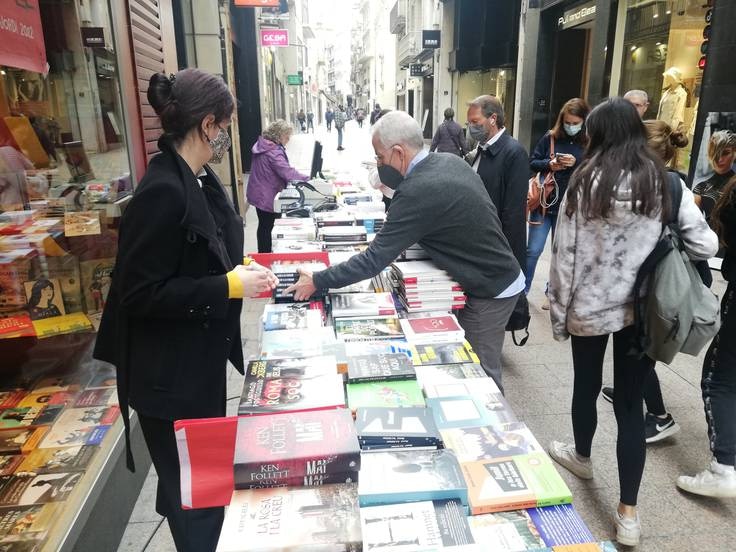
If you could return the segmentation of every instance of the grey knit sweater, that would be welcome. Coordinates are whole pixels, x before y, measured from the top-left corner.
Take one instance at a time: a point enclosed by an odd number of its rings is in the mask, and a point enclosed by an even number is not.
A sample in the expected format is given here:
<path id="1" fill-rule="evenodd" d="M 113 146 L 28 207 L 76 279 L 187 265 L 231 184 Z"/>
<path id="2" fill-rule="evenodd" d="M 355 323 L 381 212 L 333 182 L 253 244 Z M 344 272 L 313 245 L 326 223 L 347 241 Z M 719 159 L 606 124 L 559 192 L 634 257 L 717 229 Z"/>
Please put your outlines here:
<path id="1" fill-rule="evenodd" d="M 613 333 L 633 324 L 633 286 L 639 267 L 655 246 L 661 234 L 662 226 L 659 211 L 651 217 L 634 214 L 631 209 L 631 190 L 627 179 L 623 179 L 618 187 L 614 208 L 607 219 L 586 220 L 579 210 L 570 218 L 565 213 L 566 197 L 560 208 L 553 248 L 549 282 L 550 313 L 554 338 L 561 341 L 572 335 L 593 336 Z M 678 215 L 678 223 L 684 247 L 692 260 L 705 260 L 715 255 L 718 249 L 718 240 L 694 202 L 692 192 L 681 182 L 683 193 Z"/>

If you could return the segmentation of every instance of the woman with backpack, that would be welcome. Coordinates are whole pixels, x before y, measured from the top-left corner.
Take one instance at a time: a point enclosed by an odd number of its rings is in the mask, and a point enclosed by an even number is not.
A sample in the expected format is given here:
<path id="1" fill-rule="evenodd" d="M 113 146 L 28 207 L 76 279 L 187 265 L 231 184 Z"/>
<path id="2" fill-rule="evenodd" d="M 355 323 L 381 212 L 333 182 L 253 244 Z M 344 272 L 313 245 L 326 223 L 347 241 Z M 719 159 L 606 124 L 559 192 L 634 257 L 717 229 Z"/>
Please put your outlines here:
<path id="1" fill-rule="evenodd" d="M 713 457 L 708 468 L 694 476 L 679 476 L 677 486 L 684 491 L 709 497 L 736 497 L 736 392 L 736 288 L 734 284 L 736 280 L 736 175 L 728 181 L 711 215 L 711 223 L 726 248 L 721 271 L 728 284 L 721 306 L 721 328 L 709 347 L 704 360 L 701 385 L 711 450 Z"/>
<path id="2" fill-rule="evenodd" d="M 669 220 L 671 208 L 669 177 L 661 159 L 648 147 L 645 128 L 634 106 L 622 98 L 613 98 L 597 106 L 586 119 L 589 142 L 583 161 L 572 177 L 560 208 L 550 270 L 549 295 L 553 335 L 558 342 L 571 337 L 574 377 L 572 412 L 574 445 L 553 441 L 548 449 L 551 457 L 580 478 L 593 479 L 591 447 L 597 424 L 596 401 L 602 387 L 602 369 L 609 336 L 613 334 L 614 410 L 618 428 L 617 451 L 620 489 L 620 501 L 614 515 L 618 543 L 631 546 L 637 545 L 642 533 L 636 506 L 645 460 L 645 427 L 643 414 L 642 384 L 655 364 L 653 360 L 630 353 L 634 337 L 633 288 L 639 268 L 658 242 L 665 221 Z M 694 202 L 692 194 L 682 183 L 682 197 L 677 216 L 681 238 L 690 259 L 707 259 L 717 252 L 717 240 Z"/>

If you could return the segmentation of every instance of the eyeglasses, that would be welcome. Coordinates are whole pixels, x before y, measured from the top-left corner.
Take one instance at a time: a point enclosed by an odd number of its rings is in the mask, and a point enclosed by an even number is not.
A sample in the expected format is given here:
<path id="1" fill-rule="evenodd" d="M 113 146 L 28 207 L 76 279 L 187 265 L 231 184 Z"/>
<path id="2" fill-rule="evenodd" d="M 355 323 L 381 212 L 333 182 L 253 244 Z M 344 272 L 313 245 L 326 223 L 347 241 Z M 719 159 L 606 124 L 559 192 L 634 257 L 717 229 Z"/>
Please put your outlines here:
<path id="1" fill-rule="evenodd" d="M 387 151 L 400 144 L 394 144 L 384 149 L 382 153 L 376 154 L 374 157 L 376 161 L 377 162 L 383 164 L 383 157 Z"/>

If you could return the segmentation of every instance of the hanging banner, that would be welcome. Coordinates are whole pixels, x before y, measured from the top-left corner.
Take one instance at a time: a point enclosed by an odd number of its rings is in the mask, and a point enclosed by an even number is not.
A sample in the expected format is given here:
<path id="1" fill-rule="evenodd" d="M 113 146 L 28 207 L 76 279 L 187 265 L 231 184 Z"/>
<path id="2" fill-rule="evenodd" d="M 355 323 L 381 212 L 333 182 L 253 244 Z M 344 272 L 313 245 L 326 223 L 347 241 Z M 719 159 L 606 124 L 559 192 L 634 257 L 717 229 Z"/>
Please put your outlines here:
<path id="1" fill-rule="evenodd" d="M 237 7 L 279 7 L 279 0 L 235 0 L 234 4 Z"/>
<path id="2" fill-rule="evenodd" d="M 40 73 L 47 73 L 47 61 L 39 8 L 38 0 L 17 0 L 11 1 L 5 0 L 0 15 L 0 65 L 4 65 Z"/>
<path id="3" fill-rule="evenodd" d="M 289 42 L 288 33 L 288 29 L 261 29 L 260 34 L 262 47 L 274 46 L 277 47 L 287 47 Z"/>

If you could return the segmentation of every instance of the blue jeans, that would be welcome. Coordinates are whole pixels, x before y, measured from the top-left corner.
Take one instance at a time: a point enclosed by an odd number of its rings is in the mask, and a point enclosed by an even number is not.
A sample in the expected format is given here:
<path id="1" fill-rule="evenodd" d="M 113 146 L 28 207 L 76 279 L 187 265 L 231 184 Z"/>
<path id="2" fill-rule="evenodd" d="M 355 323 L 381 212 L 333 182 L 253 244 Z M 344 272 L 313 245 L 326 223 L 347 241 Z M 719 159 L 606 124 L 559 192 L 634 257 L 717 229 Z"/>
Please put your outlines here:
<path id="1" fill-rule="evenodd" d="M 342 147 L 343 137 L 343 128 L 341 127 L 342 128 L 337 128 L 338 136 L 338 147 Z"/>
<path id="2" fill-rule="evenodd" d="M 530 222 L 541 222 L 541 224 L 529 224 L 527 251 L 526 282 L 525 293 L 528 293 L 531 287 L 538 260 L 544 249 L 548 235 L 551 231 L 553 241 L 558 214 L 547 214 L 543 216 L 539 213 L 535 212 L 530 215 Z"/>

